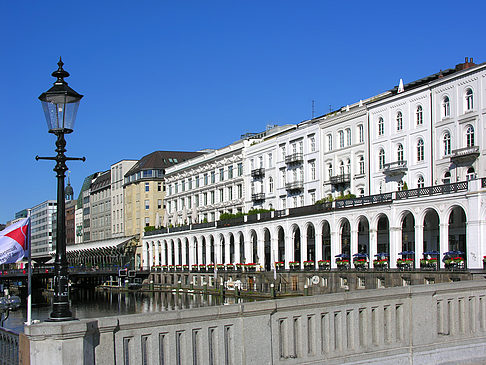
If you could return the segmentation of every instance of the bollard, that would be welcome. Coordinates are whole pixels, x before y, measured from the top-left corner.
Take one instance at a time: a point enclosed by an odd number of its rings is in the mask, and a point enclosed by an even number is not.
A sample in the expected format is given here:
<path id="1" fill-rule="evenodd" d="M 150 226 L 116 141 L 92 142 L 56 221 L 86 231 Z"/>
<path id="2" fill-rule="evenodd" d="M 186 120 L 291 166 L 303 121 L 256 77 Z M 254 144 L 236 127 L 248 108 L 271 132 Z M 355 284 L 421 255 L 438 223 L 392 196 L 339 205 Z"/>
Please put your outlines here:
<path id="1" fill-rule="evenodd" d="M 273 283 L 270 284 L 271 296 L 272 298 L 276 298 L 276 293 L 275 288 Z"/>
<path id="2" fill-rule="evenodd" d="M 304 285 L 304 296 L 308 296 L 309 295 L 308 290 L 308 286 L 306 285 Z"/>
<path id="3" fill-rule="evenodd" d="M 149 287 L 152 292 L 154 289 L 154 283 L 152 279 L 150 282 L 150 283 Z"/>

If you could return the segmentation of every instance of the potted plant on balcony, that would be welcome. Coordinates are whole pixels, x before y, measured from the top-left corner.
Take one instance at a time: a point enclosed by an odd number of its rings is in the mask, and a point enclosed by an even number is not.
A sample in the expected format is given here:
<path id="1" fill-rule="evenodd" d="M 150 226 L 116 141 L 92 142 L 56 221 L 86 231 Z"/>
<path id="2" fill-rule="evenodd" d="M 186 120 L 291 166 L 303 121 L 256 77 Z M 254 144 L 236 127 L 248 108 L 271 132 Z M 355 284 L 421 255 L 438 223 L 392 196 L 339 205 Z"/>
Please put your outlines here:
<path id="1" fill-rule="evenodd" d="M 279 261 L 274 263 L 275 265 L 276 271 L 280 272 L 285 270 L 285 266 L 284 262 Z"/>
<path id="2" fill-rule="evenodd" d="M 206 266 L 207 272 L 214 272 L 214 265 L 215 264 L 211 263 Z"/>
<path id="3" fill-rule="evenodd" d="M 163 272 L 167 271 L 168 267 L 167 265 L 162 265 L 161 267 L 161 271 L 165 271 Z"/>
<path id="4" fill-rule="evenodd" d="M 319 260 L 318 263 L 319 269 L 322 270 L 329 270 L 330 268 L 330 260 Z"/>
<path id="5" fill-rule="evenodd" d="M 206 265 L 204 264 L 199 264 L 199 271 L 204 272 L 206 271 Z"/>
<path id="6" fill-rule="evenodd" d="M 176 265 L 175 269 L 176 267 L 176 271 L 182 271 L 182 265 Z"/>
<path id="7" fill-rule="evenodd" d="M 182 265 L 183 272 L 184 271 L 189 271 L 189 265 L 185 264 L 186 265 Z"/>
<path id="8" fill-rule="evenodd" d="M 197 271 L 198 269 L 198 265 L 197 264 L 193 264 L 191 268 L 192 268 L 192 271 Z"/>
<path id="9" fill-rule="evenodd" d="M 245 266 L 245 271 L 251 272 L 255 272 L 256 270 L 256 263 L 246 263 Z"/>
<path id="10" fill-rule="evenodd" d="M 174 271 L 175 269 L 175 265 L 169 265 L 168 267 L 169 271 Z"/>
<path id="11" fill-rule="evenodd" d="M 349 267 L 349 260 L 347 259 L 342 258 L 338 258 L 337 257 L 336 262 L 338 269 L 343 270 L 347 270 Z"/>
<path id="12" fill-rule="evenodd" d="M 486 256 L 483 256 L 483 269 L 486 269 Z"/>
<path id="13" fill-rule="evenodd" d="M 401 270 L 410 270 L 413 268 L 414 260 L 411 258 L 401 258 L 397 259 L 397 267 Z"/>
<path id="14" fill-rule="evenodd" d="M 300 262 L 298 261 L 291 261 L 290 263 L 289 261 L 289 266 L 291 271 L 296 271 L 300 269 Z"/>
<path id="15" fill-rule="evenodd" d="M 304 261 L 304 268 L 306 271 L 310 271 L 314 269 L 315 268 L 315 264 L 313 260 L 306 260 L 308 261 Z"/>
<path id="16" fill-rule="evenodd" d="M 226 264 L 226 271 L 233 271 L 234 269 L 234 264 L 232 263 L 228 263 L 230 264 Z"/>
<path id="17" fill-rule="evenodd" d="M 368 262 L 366 258 L 356 257 L 354 258 L 353 259 L 353 264 L 356 270 L 363 270 L 367 268 L 368 264 Z"/>
<path id="18" fill-rule="evenodd" d="M 225 265 L 223 264 L 216 264 L 216 267 L 218 271 L 224 271 L 225 269 Z"/>
<path id="19" fill-rule="evenodd" d="M 236 270 L 237 272 L 241 272 L 243 270 L 244 264 L 242 263 L 236 263 L 235 268 L 236 266 Z"/>
<path id="20" fill-rule="evenodd" d="M 388 268 L 388 265 L 389 261 L 387 257 L 382 257 L 377 259 L 376 259 L 373 261 L 374 267 L 378 269 L 383 269 L 381 270 Z"/>

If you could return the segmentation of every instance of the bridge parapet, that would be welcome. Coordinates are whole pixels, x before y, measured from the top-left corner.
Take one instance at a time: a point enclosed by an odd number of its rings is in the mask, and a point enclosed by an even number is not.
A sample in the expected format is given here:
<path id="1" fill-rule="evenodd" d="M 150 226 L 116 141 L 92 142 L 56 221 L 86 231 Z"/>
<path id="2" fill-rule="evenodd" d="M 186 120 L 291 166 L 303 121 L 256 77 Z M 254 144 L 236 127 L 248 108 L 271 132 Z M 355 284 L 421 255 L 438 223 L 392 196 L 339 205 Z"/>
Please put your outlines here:
<path id="1" fill-rule="evenodd" d="M 482 360 L 486 358 L 486 282 L 478 281 L 412 286 L 303 297 L 176 311 L 111 317 L 63 323 L 43 323 L 24 328 L 29 344 L 31 363 L 98 363 L 149 364 L 170 363 L 289 364 L 333 362 L 338 363 L 397 364 L 459 362 L 476 358 Z"/>

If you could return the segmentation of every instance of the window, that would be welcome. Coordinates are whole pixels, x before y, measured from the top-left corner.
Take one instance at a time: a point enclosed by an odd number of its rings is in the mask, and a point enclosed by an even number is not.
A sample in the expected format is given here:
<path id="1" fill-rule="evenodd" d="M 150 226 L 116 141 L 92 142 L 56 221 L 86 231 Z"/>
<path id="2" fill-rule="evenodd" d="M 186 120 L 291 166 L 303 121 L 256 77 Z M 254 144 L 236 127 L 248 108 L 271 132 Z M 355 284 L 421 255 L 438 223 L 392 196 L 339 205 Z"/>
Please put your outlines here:
<path id="1" fill-rule="evenodd" d="M 331 163 L 329 163 L 328 166 L 328 176 L 330 180 L 333 175 L 333 167 Z"/>
<path id="2" fill-rule="evenodd" d="M 238 199 L 241 199 L 243 195 L 243 191 L 242 190 L 243 188 L 241 184 L 239 184 L 238 186 L 237 184 L 238 194 Z"/>
<path id="3" fill-rule="evenodd" d="M 418 105 L 416 111 L 416 124 L 418 125 L 422 125 L 423 123 L 423 110 L 421 105 Z"/>
<path id="4" fill-rule="evenodd" d="M 286 182 L 286 173 L 285 169 L 281 169 L 281 173 L 282 187 L 284 187 Z"/>
<path id="5" fill-rule="evenodd" d="M 237 167 L 238 169 L 238 176 L 242 176 L 243 174 L 243 165 L 242 163 L 238 163 Z"/>
<path id="6" fill-rule="evenodd" d="M 403 157 L 404 155 L 403 150 L 403 146 L 402 144 L 398 144 L 397 153 L 397 161 L 403 161 Z"/>
<path id="7" fill-rule="evenodd" d="M 443 98 L 442 105 L 442 115 L 444 118 L 450 116 L 450 100 L 448 96 L 446 96 Z"/>
<path id="8" fill-rule="evenodd" d="M 365 193 L 363 188 L 361 188 L 357 191 L 359 191 L 359 195 L 360 197 L 364 197 L 364 195 Z"/>
<path id="9" fill-rule="evenodd" d="M 292 143 L 291 148 L 292 146 L 292 152 L 293 154 L 297 153 L 297 145 L 296 143 Z"/>
<path id="10" fill-rule="evenodd" d="M 215 171 L 211 171 L 211 183 L 214 184 L 215 182 Z"/>
<path id="11" fill-rule="evenodd" d="M 443 137 L 443 144 L 444 150 L 443 148 L 444 156 L 447 156 L 451 154 L 451 140 L 450 133 L 448 132 L 446 132 Z"/>
<path id="12" fill-rule="evenodd" d="M 424 188 L 425 184 L 424 181 L 424 177 L 420 175 L 417 180 L 417 187 L 420 188 Z"/>
<path id="13" fill-rule="evenodd" d="M 359 142 L 361 143 L 364 142 L 364 128 L 362 124 L 361 123 L 358 127 Z"/>
<path id="14" fill-rule="evenodd" d="M 402 191 L 404 187 L 404 183 L 401 179 L 398 183 L 398 191 Z"/>
<path id="15" fill-rule="evenodd" d="M 200 184 L 200 177 L 198 176 L 197 175 L 195 179 L 196 187 L 197 188 L 199 188 Z"/>
<path id="16" fill-rule="evenodd" d="M 339 173 L 340 175 L 344 175 L 345 172 L 344 167 L 344 163 L 342 160 L 340 163 L 339 169 Z"/>
<path id="17" fill-rule="evenodd" d="M 314 161 L 310 161 L 310 168 L 311 180 L 315 180 L 316 178 L 316 162 Z"/>
<path id="18" fill-rule="evenodd" d="M 146 227 L 150 226 L 150 218 L 149 217 L 145 217 L 145 225 Z"/>
<path id="19" fill-rule="evenodd" d="M 232 179 L 233 177 L 233 166 L 231 165 L 232 166 L 228 166 L 228 179 Z"/>
<path id="20" fill-rule="evenodd" d="M 228 187 L 228 200 L 231 201 L 233 200 L 233 189 L 230 185 L 230 187 Z"/>
<path id="21" fill-rule="evenodd" d="M 224 181 L 224 169 L 222 168 L 220 168 L 219 173 L 220 177 L 219 175 L 219 181 Z"/>
<path id="22" fill-rule="evenodd" d="M 211 201 L 210 199 L 211 204 L 214 204 L 215 202 L 215 191 L 211 191 L 210 194 L 210 195 Z"/>
<path id="23" fill-rule="evenodd" d="M 312 136 L 310 138 L 310 151 L 313 152 L 317 149 L 316 148 L 315 138 L 316 137 Z"/>
<path id="24" fill-rule="evenodd" d="M 471 125 L 470 124 L 467 128 L 466 133 L 466 146 L 469 147 L 473 147 L 475 142 L 474 139 L 475 139 L 474 132 L 474 127 Z"/>
<path id="25" fill-rule="evenodd" d="M 444 174 L 444 175 L 442 180 L 444 184 L 450 184 L 451 182 L 451 173 L 448 171 L 447 170 Z"/>
<path id="26" fill-rule="evenodd" d="M 304 151 L 303 150 L 303 141 L 300 141 L 299 144 L 299 150 L 302 155 Z"/>
<path id="27" fill-rule="evenodd" d="M 347 159 L 346 166 L 346 173 L 349 174 L 352 172 L 350 170 L 351 166 L 350 159 Z"/>
<path id="28" fill-rule="evenodd" d="M 193 182 L 192 178 L 189 178 L 188 181 L 188 190 L 192 190 L 192 184 L 193 186 L 192 180 Z"/>
<path id="29" fill-rule="evenodd" d="M 204 184 L 205 186 L 208 185 L 208 175 L 206 172 L 204 175 Z"/>
<path id="30" fill-rule="evenodd" d="M 207 205 L 208 203 L 208 197 L 206 192 L 204 193 L 203 194 L 203 201 L 204 205 Z"/>
<path id="31" fill-rule="evenodd" d="M 328 143 L 328 151 L 332 151 L 333 147 L 332 135 L 330 133 L 327 137 Z"/>
<path id="32" fill-rule="evenodd" d="M 272 193 L 273 193 L 274 188 L 274 184 L 273 179 L 272 177 L 269 177 L 269 192 Z"/>
<path id="33" fill-rule="evenodd" d="M 162 199 L 158 199 L 157 204 L 157 208 L 160 209 L 162 208 Z"/>
<path id="34" fill-rule="evenodd" d="M 399 111 L 396 116 L 397 127 L 397 131 L 399 131 L 403 129 L 403 117 L 402 112 Z"/>
<path id="35" fill-rule="evenodd" d="M 157 187 L 157 189 L 159 192 L 162 191 L 162 183 L 160 182 L 158 182 Z"/>
<path id="36" fill-rule="evenodd" d="M 468 111 L 472 110 L 473 108 L 473 92 L 469 87 L 466 91 L 465 96 L 465 110 Z"/>
<path id="37" fill-rule="evenodd" d="M 149 183 L 147 183 L 149 182 L 145 183 L 145 192 L 149 192 Z"/>
<path id="38" fill-rule="evenodd" d="M 219 202 L 223 202 L 224 200 L 224 191 L 223 189 L 219 189 Z"/>
<path id="39" fill-rule="evenodd" d="M 199 205 L 199 194 L 196 194 L 194 198 L 194 202 L 196 207 L 200 206 Z"/>
<path id="40" fill-rule="evenodd" d="M 383 149 L 380 149 L 379 154 L 379 169 L 383 169 L 385 164 L 385 153 Z"/>
<path id="41" fill-rule="evenodd" d="M 382 117 L 380 117 L 378 121 L 378 134 L 379 136 L 384 135 L 384 121 Z"/>
<path id="42" fill-rule="evenodd" d="M 347 142 L 347 146 L 350 146 L 352 144 L 351 141 L 351 131 L 348 127 L 348 129 L 346 129 L 346 136 Z"/>
<path id="43" fill-rule="evenodd" d="M 286 209 L 286 198 L 284 197 L 282 198 L 281 199 L 281 209 Z"/>
<path id="44" fill-rule="evenodd" d="M 190 209 L 192 208 L 192 202 L 191 197 L 187 197 L 187 208 Z"/>
<path id="45" fill-rule="evenodd" d="M 285 161 L 286 151 L 285 145 L 281 145 L 280 147 L 281 153 L 281 157 L 283 161 L 284 159 Z"/>
<path id="46" fill-rule="evenodd" d="M 343 148 L 344 146 L 344 133 L 342 130 L 338 132 L 339 136 L 339 144 L 340 148 Z"/>
<path id="47" fill-rule="evenodd" d="M 360 174 L 364 174 L 365 172 L 365 165 L 364 156 L 360 156 L 359 161 L 359 172 Z"/>
<path id="48" fill-rule="evenodd" d="M 268 167 L 272 167 L 273 165 L 273 155 L 274 154 L 270 153 L 268 155 Z"/>
<path id="49" fill-rule="evenodd" d="M 316 195 L 315 191 L 311 191 L 313 192 L 310 192 L 311 202 L 311 204 L 315 204 L 316 200 Z"/>
<path id="50" fill-rule="evenodd" d="M 184 179 L 182 182 L 182 192 L 186 191 L 185 190 L 186 182 Z"/>
<path id="51" fill-rule="evenodd" d="M 419 139 L 418 143 L 417 144 L 417 161 L 423 161 L 424 159 L 424 143 L 422 139 Z"/>
<path id="52" fill-rule="evenodd" d="M 260 156 L 259 159 L 259 168 L 263 168 L 264 167 L 263 160 L 263 156 Z"/>
<path id="53" fill-rule="evenodd" d="M 475 171 L 473 167 L 469 167 L 467 171 L 466 179 L 469 180 L 475 179 L 476 177 Z"/>

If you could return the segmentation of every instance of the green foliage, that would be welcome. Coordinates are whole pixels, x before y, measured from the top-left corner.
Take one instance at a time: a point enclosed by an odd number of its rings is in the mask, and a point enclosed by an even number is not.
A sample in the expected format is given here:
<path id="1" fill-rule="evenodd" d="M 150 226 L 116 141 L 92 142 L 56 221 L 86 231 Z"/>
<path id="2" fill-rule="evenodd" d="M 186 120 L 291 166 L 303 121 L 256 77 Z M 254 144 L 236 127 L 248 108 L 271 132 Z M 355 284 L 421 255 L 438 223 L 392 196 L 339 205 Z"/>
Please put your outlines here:
<path id="1" fill-rule="evenodd" d="M 250 209 L 247 214 L 248 215 L 252 215 L 264 213 L 276 210 L 272 208 L 273 209 Z"/>
<path id="2" fill-rule="evenodd" d="M 264 213 L 276 210 L 272 208 L 273 209 L 252 209 L 246 213 L 239 212 L 235 214 L 229 213 L 222 213 L 219 218 L 220 221 L 228 220 L 242 217 L 246 215 L 252 215 Z"/>
<path id="3" fill-rule="evenodd" d="M 406 182 L 404 182 L 403 189 L 404 190 L 408 190 L 408 186 Z"/>
<path id="4" fill-rule="evenodd" d="M 356 198 L 356 195 L 354 194 L 349 193 L 345 195 L 342 195 L 336 198 L 336 200 L 340 200 L 351 199 Z"/>
<path id="5" fill-rule="evenodd" d="M 328 194 L 328 196 L 317 201 L 316 202 L 315 204 L 317 205 L 322 204 L 329 203 L 333 201 L 334 199 L 332 195 L 330 194 Z"/>
<path id="6" fill-rule="evenodd" d="M 154 226 L 146 226 L 144 229 L 145 232 L 154 231 L 156 230 L 156 227 Z"/>

